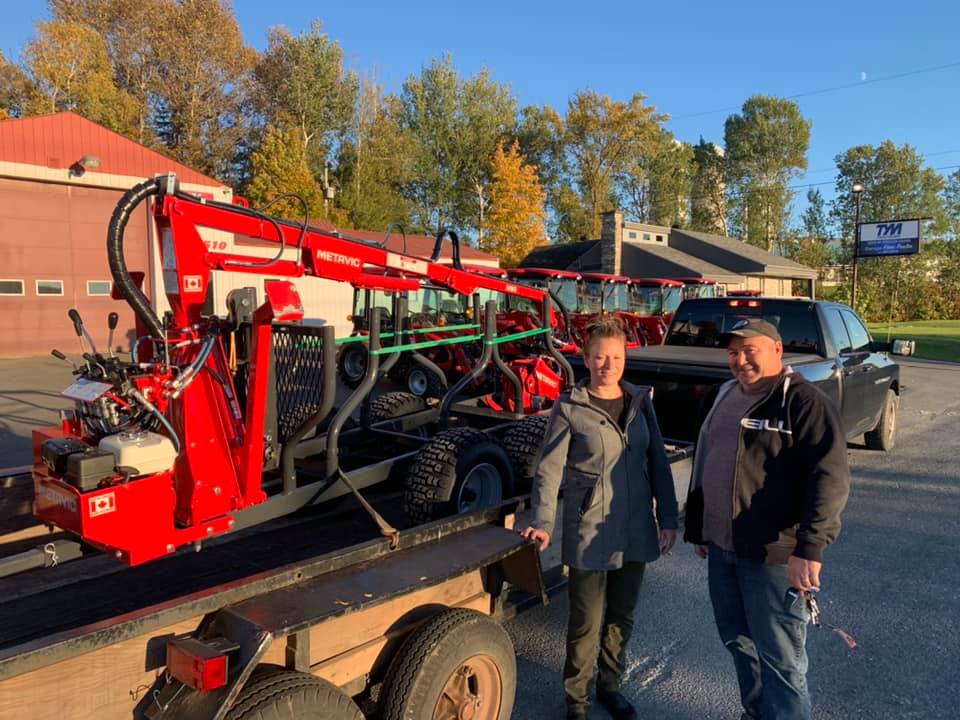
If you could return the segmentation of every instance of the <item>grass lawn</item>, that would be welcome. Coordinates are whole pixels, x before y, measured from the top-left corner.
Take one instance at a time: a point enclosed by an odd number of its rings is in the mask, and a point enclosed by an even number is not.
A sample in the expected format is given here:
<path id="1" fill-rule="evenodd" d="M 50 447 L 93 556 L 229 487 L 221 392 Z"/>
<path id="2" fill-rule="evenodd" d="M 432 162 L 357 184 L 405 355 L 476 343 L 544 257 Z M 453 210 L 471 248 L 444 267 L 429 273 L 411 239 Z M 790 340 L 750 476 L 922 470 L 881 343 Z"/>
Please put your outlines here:
<path id="1" fill-rule="evenodd" d="M 940 320 L 938 321 L 923 321 L 894 323 L 889 326 L 889 338 L 894 339 L 911 339 L 916 341 L 916 352 L 915 356 L 919 358 L 960 362 L 960 320 Z M 872 323 L 868 326 L 875 339 L 885 341 L 888 337 L 888 327 L 886 323 Z"/>

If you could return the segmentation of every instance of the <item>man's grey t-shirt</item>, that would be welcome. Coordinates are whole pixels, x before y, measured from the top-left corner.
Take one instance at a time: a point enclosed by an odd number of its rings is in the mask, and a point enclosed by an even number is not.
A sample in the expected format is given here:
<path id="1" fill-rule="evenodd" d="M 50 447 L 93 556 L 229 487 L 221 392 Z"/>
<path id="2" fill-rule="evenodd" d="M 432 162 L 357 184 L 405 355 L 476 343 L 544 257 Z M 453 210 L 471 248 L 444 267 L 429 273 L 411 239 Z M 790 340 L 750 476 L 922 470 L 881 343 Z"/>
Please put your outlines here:
<path id="1" fill-rule="evenodd" d="M 733 550 L 732 522 L 734 481 L 739 443 L 741 420 L 752 406 L 760 402 L 778 380 L 779 376 L 759 380 L 745 390 L 738 382 L 714 409 L 706 430 L 709 449 L 704 461 L 705 470 L 703 480 L 704 508 L 703 539 L 727 550 Z"/>

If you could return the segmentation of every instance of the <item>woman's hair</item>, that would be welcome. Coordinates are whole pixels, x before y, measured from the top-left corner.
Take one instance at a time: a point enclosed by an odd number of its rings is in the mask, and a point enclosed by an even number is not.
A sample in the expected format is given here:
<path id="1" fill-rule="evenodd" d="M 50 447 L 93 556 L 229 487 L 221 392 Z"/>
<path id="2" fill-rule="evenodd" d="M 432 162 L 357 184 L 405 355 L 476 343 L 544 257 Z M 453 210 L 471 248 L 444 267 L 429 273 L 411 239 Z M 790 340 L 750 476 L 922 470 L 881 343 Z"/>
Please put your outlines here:
<path id="1" fill-rule="evenodd" d="M 586 326 L 585 335 L 584 352 L 588 351 L 592 343 L 596 340 L 611 338 L 621 340 L 625 345 L 627 341 L 627 334 L 624 326 L 621 320 L 614 316 L 602 316 Z"/>

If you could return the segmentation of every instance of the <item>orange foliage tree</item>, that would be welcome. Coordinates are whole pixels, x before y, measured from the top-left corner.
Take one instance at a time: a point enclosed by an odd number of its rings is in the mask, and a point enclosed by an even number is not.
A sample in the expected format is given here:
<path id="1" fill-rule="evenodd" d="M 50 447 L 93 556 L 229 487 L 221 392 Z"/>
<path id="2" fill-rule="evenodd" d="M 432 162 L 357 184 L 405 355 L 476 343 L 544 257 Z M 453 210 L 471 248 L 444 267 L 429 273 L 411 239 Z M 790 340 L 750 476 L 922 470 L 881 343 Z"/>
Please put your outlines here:
<path id="1" fill-rule="evenodd" d="M 545 192 L 539 181 L 536 166 L 527 164 L 516 142 L 508 147 L 501 140 L 491 160 L 490 209 L 481 242 L 482 249 L 497 256 L 503 266 L 514 267 L 535 247 L 547 241 L 546 230 Z"/>

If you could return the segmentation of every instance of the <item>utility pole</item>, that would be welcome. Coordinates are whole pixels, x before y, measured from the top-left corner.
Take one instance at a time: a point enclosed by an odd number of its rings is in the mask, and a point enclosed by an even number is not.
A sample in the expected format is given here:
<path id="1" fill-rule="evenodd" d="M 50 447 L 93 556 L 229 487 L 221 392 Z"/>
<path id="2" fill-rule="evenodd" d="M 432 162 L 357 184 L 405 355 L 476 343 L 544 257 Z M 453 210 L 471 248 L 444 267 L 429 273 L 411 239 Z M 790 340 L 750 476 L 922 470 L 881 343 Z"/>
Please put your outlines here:
<path id="1" fill-rule="evenodd" d="M 851 306 L 856 313 L 857 311 L 858 266 L 858 260 L 860 248 L 860 223 L 861 201 L 862 195 L 864 191 L 864 187 L 861 183 L 856 183 L 852 186 L 852 190 L 855 200 L 855 222 L 853 252 L 853 265 L 851 299 Z"/>

